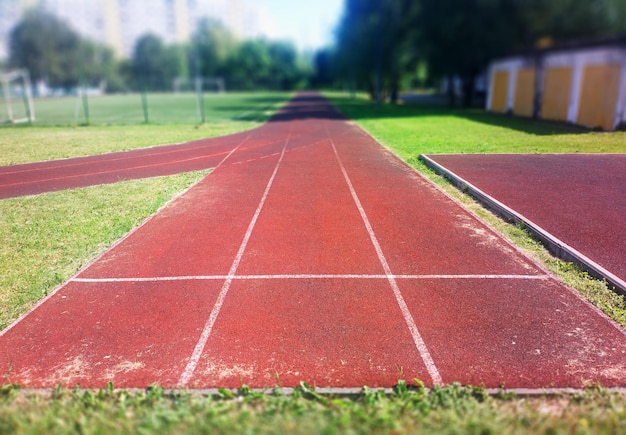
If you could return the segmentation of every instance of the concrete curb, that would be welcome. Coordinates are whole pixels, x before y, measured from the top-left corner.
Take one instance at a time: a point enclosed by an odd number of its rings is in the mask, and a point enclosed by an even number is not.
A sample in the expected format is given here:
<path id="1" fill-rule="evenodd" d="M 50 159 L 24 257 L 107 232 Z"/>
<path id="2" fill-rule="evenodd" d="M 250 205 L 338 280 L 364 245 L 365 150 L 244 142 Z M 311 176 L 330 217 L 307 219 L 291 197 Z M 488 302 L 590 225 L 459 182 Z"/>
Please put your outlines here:
<path id="1" fill-rule="evenodd" d="M 552 254 L 566 261 L 575 263 L 591 275 L 597 278 L 604 279 L 612 286 L 617 293 L 626 296 L 626 282 L 621 279 L 595 262 L 527 218 L 484 192 L 461 177 L 437 163 L 426 155 L 420 155 L 419 159 L 435 172 L 451 181 L 453 185 L 479 202 L 485 207 L 509 222 L 523 225 L 532 235 L 543 243 Z"/>

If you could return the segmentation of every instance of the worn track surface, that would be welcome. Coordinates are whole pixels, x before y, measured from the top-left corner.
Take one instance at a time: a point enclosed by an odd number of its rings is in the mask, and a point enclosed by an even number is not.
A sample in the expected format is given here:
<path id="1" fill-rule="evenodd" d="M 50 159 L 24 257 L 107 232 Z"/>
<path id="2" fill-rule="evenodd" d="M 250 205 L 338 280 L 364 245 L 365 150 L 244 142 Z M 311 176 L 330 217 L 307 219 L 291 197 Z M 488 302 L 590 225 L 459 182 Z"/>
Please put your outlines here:
<path id="1" fill-rule="evenodd" d="M 597 264 L 617 277 L 616 284 L 626 293 L 626 154 L 515 154 L 477 155 L 431 155 L 427 157 L 447 170 L 451 175 L 464 180 L 511 209 L 527 220 L 535 224 L 561 242 L 581 253 L 593 264 Z"/>
<path id="2" fill-rule="evenodd" d="M 214 388 L 297 386 L 301 380 L 320 388 L 389 387 L 401 380 L 422 379 L 427 386 L 456 382 L 506 388 L 580 387 L 598 382 L 607 386 L 626 386 L 626 333 L 504 240 L 500 236 L 336 112 L 329 103 L 313 94 L 301 94 L 264 126 L 249 133 L 215 141 L 224 153 L 213 172 L 70 280 L 0 335 L 0 369 L 5 383 L 14 382 L 30 388 L 64 386 L 103 387 L 110 381 L 117 387 L 145 387 L 154 383 L 167 387 Z"/>
<path id="3" fill-rule="evenodd" d="M 92 156 L 6 166 L 0 167 L 0 199 L 37 194 L 47 192 L 113 183 L 125 180 L 171 175 L 183 172 L 208 169 L 214 167 L 239 143 L 246 140 L 255 130 L 216 138 L 199 140 L 187 143 L 145 148 L 121 152 L 116 152 Z"/>

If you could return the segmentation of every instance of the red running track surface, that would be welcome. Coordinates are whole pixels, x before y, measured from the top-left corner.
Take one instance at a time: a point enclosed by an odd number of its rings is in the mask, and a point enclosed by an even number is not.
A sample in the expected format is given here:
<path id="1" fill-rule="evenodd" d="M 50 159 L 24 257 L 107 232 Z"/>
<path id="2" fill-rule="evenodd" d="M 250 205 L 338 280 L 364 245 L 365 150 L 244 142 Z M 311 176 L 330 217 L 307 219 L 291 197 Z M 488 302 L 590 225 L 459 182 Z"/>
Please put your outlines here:
<path id="1" fill-rule="evenodd" d="M 38 194 L 47 192 L 113 183 L 126 180 L 177 174 L 183 172 L 208 169 L 219 164 L 237 144 L 244 142 L 256 131 L 251 131 L 210 139 L 201 140 L 180 144 L 152 147 L 128 151 L 91 156 L 0 167 L 0 199 Z"/>
<path id="2" fill-rule="evenodd" d="M 626 154 L 509 154 L 483 155 L 474 154 L 470 155 L 431 155 L 427 157 L 488 195 L 497 200 L 591 260 L 617 277 L 622 283 L 626 282 Z M 623 291 L 626 291 L 626 285 L 622 284 Z"/>
<path id="3" fill-rule="evenodd" d="M 33 388 L 64 386 L 103 387 L 110 381 L 117 387 L 145 387 L 154 383 L 167 387 L 214 388 L 297 386 L 301 380 L 320 388 L 391 387 L 401 379 L 411 382 L 416 378 L 429 385 L 457 382 L 498 388 L 582 387 L 598 382 L 607 386 L 626 386 L 626 333 L 620 328 L 504 240 L 499 235 L 338 114 L 327 101 L 313 94 L 300 94 L 270 122 L 253 132 L 245 142 L 232 143 L 233 152 L 207 177 L 121 241 L 0 335 L 0 365 L 5 381 Z"/>

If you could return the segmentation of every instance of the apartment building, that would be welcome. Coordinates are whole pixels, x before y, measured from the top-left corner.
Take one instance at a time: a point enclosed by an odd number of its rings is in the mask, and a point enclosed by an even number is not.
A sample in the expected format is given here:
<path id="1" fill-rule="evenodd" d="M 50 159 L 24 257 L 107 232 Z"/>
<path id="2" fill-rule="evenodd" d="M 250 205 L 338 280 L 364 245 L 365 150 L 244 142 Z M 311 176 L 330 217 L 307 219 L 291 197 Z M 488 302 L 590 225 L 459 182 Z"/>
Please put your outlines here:
<path id="1" fill-rule="evenodd" d="M 130 57 L 137 38 L 147 33 L 153 33 L 161 37 L 167 44 L 188 42 L 199 19 L 203 17 L 211 17 L 222 21 L 239 38 L 260 37 L 264 15 L 263 7 L 251 0 L 0 0 L 0 60 L 8 57 L 10 32 L 29 8 L 40 8 L 54 14 L 64 20 L 81 35 L 112 47 L 119 57 Z"/>

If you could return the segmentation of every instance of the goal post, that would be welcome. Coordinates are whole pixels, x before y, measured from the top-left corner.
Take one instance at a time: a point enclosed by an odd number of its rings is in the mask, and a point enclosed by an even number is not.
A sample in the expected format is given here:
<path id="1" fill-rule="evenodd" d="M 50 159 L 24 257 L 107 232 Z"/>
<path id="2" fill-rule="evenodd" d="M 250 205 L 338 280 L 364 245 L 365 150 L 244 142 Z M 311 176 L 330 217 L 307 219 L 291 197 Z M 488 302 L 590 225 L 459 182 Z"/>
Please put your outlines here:
<path id="1" fill-rule="evenodd" d="M 197 92 L 199 87 L 204 91 L 220 93 L 224 93 L 226 91 L 224 78 L 218 77 L 204 77 L 196 78 L 178 77 L 173 80 L 173 90 L 176 94 L 183 92 Z"/>
<path id="2" fill-rule="evenodd" d="M 31 122 L 35 121 L 35 116 L 33 100 L 29 74 L 27 70 L 22 69 L 13 71 L 6 73 L 0 73 L 0 91 L 3 102 L 4 110 L 0 112 L 0 123 L 16 123 Z"/>
<path id="3" fill-rule="evenodd" d="M 178 77 L 173 80 L 173 87 L 174 93 L 178 94 L 182 92 L 187 92 L 194 91 L 196 95 L 196 116 L 199 123 L 204 124 L 206 120 L 204 97 L 204 92 L 212 92 L 220 94 L 225 93 L 225 83 L 223 78 L 217 77 L 198 77 L 192 78 Z"/>

